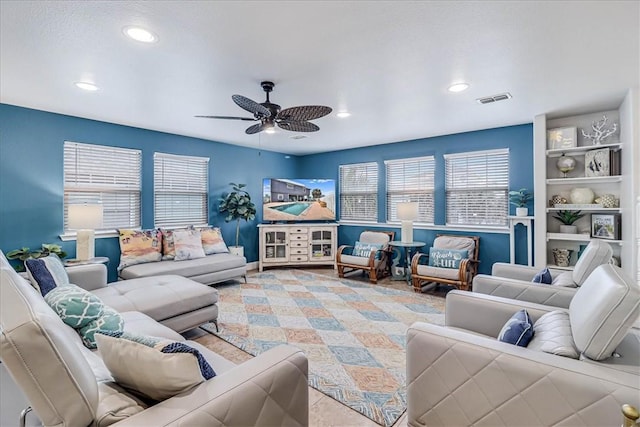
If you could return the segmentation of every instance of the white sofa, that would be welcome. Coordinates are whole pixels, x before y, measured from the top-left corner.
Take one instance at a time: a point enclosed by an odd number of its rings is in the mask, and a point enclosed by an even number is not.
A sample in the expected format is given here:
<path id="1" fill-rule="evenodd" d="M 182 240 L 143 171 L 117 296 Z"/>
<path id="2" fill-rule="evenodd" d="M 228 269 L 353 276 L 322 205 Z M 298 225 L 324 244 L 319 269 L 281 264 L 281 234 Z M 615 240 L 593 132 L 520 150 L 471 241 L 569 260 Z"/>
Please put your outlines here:
<path id="1" fill-rule="evenodd" d="M 623 276 L 622 270 L 611 265 L 602 265 L 596 269 L 574 295 L 568 310 L 527 302 L 456 290 L 446 295 L 445 327 L 422 323 L 412 325 L 407 334 L 407 410 L 409 426 L 462 426 L 471 425 L 494 426 L 620 426 L 622 418 L 620 409 L 622 404 L 640 405 L 640 331 L 629 327 L 640 313 L 640 289 L 638 284 Z M 555 310 L 567 313 L 570 321 L 570 333 L 580 356 L 579 360 L 501 342 L 496 339 L 503 326 L 512 315 L 522 308 L 526 309 L 533 323 L 544 314 Z"/>
<path id="2" fill-rule="evenodd" d="M 130 392 L 116 383 L 102 360 L 100 352 L 87 349 L 76 332 L 59 318 L 36 289 L 12 269 L 0 252 L 0 289 L 2 293 L 0 300 L 0 355 L 3 365 L 28 399 L 32 408 L 45 426 L 87 426 L 104 427 L 114 424 L 121 426 L 212 426 L 235 425 L 271 426 L 278 425 L 303 426 L 308 425 L 307 359 L 301 350 L 288 346 L 280 346 L 237 366 L 196 342 L 187 341 L 175 331 L 139 311 L 128 311 L 134 299 L 111 293 L 103 296 L 106 301 L 119 303 L 125 331 L 184 342 L 199 351 L 218 375 L 184 392 L 159 402 L 149 402 Z M 172 290 L 175 305 L 180 306 L 180 292 Z M 74 280 L 82 277 L 88 272 L 76 270 Z M 198 283 L 198 287 L 216 291 Z M 153 375 L 153 367 L 149 367 L 148 375 Z M 169 294 L 161 294 L 161 300 Z"/>

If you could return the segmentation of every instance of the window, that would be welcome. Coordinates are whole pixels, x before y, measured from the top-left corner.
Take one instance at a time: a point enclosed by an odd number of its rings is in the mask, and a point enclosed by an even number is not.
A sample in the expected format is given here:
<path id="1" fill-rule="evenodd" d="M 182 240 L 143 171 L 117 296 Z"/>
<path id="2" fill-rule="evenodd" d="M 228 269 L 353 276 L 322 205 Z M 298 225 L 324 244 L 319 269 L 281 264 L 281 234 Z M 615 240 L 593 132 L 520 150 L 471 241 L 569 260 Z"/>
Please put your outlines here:
<path id="1" fill-rule="evenodd" d="M 434 176 L 435 162 L 432 156 L 385 161 L 386 177 L 386 202 L 387 222 L 398 222 L 396 204 L 407 201 L 418 202 L 418 215 L 417 222 L 433 224 L 434 220 Z"/>
<path id="2" fill-rule="evenodd" d="M 64 230 L 68 231 L 68 204 L 101 201 L 103 208 L 103 225 L 100 229 L 133 228 L 141 226 L 141 209 L 140 205 L 141 193 L 141 150 L 71 142 L 64 141 Z"/>
<path id="3" fill-rule="evenodd" d="M 506 226 L 508 211 L 509 155 L 508 149 L 462 153 L 445 155 L 446 217 L 446 225 L 471 225 L 494 226 Z"/>
<path id="4" fill-rule="evenodd" d="M 340 220 L 352 220 L 377 222 L 377 201 L 378 179 L 378 165 L 374 162 L 357 164 L 343 165 L 339 166 L 340 180 Z"/>
<path id="5" fill-rule="evenodd" d="M 154 223 L 156 227 L 167 227 L 204 224 L 208 224 L 208 168 L 209 158 L 184 156 L 161 153 L 154 153 Z"/>

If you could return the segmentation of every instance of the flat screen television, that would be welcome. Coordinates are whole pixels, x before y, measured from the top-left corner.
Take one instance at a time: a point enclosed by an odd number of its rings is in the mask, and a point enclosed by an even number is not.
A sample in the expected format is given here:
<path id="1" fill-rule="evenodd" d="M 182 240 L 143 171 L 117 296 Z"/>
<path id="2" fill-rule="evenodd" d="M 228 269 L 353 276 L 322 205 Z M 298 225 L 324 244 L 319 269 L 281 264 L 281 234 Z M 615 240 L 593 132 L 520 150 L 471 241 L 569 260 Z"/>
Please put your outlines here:
<path id="1" fill-rule="evenodd" d="M 266 178 L 263 181 L 263 222 L 291 222 L 314 221 L 336 221 L 336 202 L 335 198 L 336 190 L 335 179 L 300 179 Z"/>

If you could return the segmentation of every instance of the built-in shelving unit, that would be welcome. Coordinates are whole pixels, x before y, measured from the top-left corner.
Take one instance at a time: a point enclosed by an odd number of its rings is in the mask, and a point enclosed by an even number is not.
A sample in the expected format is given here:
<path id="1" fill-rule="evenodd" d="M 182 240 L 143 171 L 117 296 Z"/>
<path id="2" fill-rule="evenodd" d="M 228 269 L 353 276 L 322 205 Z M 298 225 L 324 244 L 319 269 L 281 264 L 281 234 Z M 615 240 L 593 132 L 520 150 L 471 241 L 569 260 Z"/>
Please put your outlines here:
<path id="1" fill-rule="evenodd" d="M 575 106 L 579 114 L 548 115 L 542 114 L 534 118 L 534 215 L 536 222 L 534 233 L 534 266 L 541 268 L 546 267 L 570 271 L 576 263 L 579 252 L 591 241 L 592 214 L 619 215 L 622 223 L 621 240 L 603 239 L 612 246 L 614 256 L 619 259 L 622 267 L 632 277 L 640 273 L 639 247 L 634 242 L 634 231 L 640 228 L 640 213 L 637 219 L 634 213 L 634 177 L 637 173 L 634 159 L 638 158 L 638 124 L 633 122 L 639 111 L 637 95 L 631 89 L 624 100 L 620 100 L 617 108 L 591 111 L 586 114 L 581 106 Z M 590 150 L 608 149 L 613 152 L 620 152 L 620 174 L 611 176 L 586 176 L 585 156 Z M 549 129 L 576 127 L 576 147 L 551 148 L 547 139 Z M 601 144 L 595 145 L 582 135 L 582 130 L 588 133 L 593 131 L 592 124 L 602 119 L 603 115 L 607 116 L 608 126 L 616 122 L 618 130 Z M 608 194 L 619 200 L 619 207 L 603 206 L 593 201 L 589 203 L 571 200 L 571 191 L 575 188 L 589 188 L 597 198 Z M 559 232 L 561 223 L 553 216 L 562 210 L 579 210 L 586 215 L 575 222 L 578 233 L 572 234 Z M 570 265 L 564 268 L 554 264 L 553 248 L 572 250 Z M 563 155 L 570 156 L 575 160 L 575 168 L 564 175 L 557 167 L 558 158 Z M 567 206 L 550 203 L 554 195 L 567 200 Z"/>

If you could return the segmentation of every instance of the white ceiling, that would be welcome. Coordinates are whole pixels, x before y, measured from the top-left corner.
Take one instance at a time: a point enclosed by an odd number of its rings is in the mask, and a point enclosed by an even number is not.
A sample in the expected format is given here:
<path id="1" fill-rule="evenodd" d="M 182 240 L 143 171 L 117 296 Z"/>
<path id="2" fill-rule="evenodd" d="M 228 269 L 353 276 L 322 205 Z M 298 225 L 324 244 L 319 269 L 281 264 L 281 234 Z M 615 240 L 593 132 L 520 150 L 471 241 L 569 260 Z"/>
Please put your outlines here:
<path id="1" fill-rule="evenodd" d="M 554 115 L 617 107 L 630 87 L 640 86 L 640 2 L 586 1 L 149 1 L 2 1 L 0 5 L 0 102 L 92 119 L 293 154 L 309 154 L 531 122 L 536 114 L 547 113 Z M 322 129 L 301 140 L 290 139 L 295 133 L 280 130 L 275 134 L 245 135 L 244 130 L 252 122 L 193 118 L 194 114 L 250 116 L 232 102 L 231 94 L 238 94 L 263 103 L 262 79 L 277 83 L 270 99 L 284 108 L 316 103 L 350 111 L 352 116 L 344 120 L 332 115 L 313 121 Z M 126 39 L 121 30 L 126 25 L 141 25 L 159 35 L 157 44 L 146 45 Z M 514 99 L 481 106 L 474 99 L 509 91 Z M 446 86 L 460 79 L 471 84 L 470 90 L 457 94 L 449 93 Z M 94 81 L 101 89 L 97 92 L 82 92 L 72 84 L 80 80 Z"/>

